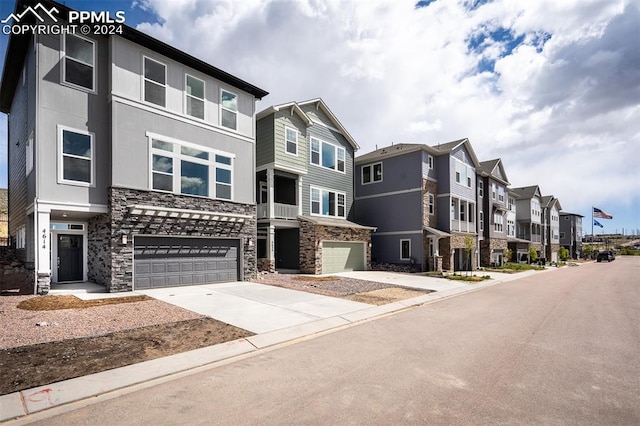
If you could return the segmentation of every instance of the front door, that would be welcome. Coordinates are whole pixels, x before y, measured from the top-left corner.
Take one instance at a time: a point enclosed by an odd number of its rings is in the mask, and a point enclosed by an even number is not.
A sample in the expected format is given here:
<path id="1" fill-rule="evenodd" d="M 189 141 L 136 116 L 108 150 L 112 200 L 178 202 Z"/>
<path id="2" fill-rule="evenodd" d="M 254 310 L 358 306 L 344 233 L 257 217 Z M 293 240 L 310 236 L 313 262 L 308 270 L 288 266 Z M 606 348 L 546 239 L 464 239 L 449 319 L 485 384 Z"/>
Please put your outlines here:
<path id="1" fill-rule="evenodd" d="M 59 282 L 72 281 L 83 281 L 83 250 L 82 246 L 83 236 L 70 234 L 58 234 L 57 242 L 58 268 L 58 273 L 57 277 Z"/>

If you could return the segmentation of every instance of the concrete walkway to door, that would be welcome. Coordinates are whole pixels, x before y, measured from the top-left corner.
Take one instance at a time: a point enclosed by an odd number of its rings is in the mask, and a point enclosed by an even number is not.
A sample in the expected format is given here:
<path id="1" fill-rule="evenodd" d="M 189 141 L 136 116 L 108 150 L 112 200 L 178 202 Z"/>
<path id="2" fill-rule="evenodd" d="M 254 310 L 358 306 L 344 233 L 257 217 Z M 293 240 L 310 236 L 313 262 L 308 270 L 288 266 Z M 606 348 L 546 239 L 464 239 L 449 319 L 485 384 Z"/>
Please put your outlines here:
<path id="1" fill-rule="evenodd" d="M 172 304 L 193 311 L 258 334 L 277 330 L 370 308 L 371 305 L 315 294 L 248 282 L 234 282 L 228 283 L 167 288 L 135 291 Z"/>

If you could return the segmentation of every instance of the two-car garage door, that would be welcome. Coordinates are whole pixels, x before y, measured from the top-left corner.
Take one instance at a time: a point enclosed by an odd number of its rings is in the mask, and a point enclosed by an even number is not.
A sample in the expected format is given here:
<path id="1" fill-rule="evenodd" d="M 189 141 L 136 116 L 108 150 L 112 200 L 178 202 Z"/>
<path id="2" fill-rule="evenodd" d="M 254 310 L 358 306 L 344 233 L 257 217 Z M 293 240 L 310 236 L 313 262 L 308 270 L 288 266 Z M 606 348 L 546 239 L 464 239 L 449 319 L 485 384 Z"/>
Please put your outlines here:
<path id="1" fill-rule="evenodd" d="M 365 270 L 365 243 L 361 242 L 350 242 L 324 241 L 322 244 L 322 274 L 350 271 Z"/>
<path id="2" fill-rule="evenodd" d="M 134 289 L 142 289 L 181 286 L 235 281 L 239 280 L 239 240 L 167 237 L 145 237 L 135 237 L 134 246 Z"/>

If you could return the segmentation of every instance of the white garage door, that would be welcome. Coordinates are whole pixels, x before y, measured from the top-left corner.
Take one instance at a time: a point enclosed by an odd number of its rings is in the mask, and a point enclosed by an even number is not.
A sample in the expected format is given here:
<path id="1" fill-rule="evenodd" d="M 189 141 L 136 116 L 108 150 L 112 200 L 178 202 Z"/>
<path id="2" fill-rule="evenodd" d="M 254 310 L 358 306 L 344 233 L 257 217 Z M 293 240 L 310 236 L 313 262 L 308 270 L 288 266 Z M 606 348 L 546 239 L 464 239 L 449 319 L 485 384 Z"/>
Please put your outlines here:
<path id="1" fill-rule="evenodd" d="M 239 240 L 162 237 L 136 237 L 134 245 L 134 289 L 145 289 L 236 281 L 239 279 Z"/>
<path id="2" fill-rule="evenodd" d="M 344 242 L 324 241 L 322 247 L 322 274 L 359 270 L 365 270 L 365 243 L 361 242 Z"/>

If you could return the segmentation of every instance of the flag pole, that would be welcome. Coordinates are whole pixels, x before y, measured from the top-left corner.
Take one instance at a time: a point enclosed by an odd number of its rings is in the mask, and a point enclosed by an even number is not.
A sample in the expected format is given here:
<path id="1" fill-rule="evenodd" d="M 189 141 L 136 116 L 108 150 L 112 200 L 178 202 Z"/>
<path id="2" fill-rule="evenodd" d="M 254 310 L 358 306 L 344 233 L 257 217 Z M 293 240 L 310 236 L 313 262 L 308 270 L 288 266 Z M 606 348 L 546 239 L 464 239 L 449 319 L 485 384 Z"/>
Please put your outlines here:
<path id="1" fill-rule="evenodd" d="M 594 235 L 594 209 L 593 205 L 591 210 L 592 216 L 592 221 L 591 219 L 592 227 L 592 234 L 591 232 L 592 237 L 592 241 L 591 242 L 593 247 Z"/>

